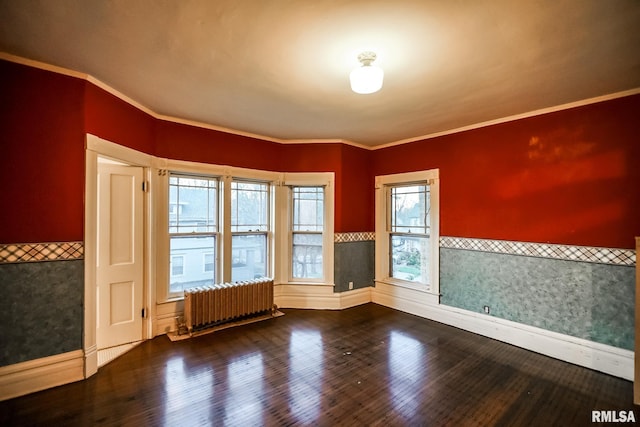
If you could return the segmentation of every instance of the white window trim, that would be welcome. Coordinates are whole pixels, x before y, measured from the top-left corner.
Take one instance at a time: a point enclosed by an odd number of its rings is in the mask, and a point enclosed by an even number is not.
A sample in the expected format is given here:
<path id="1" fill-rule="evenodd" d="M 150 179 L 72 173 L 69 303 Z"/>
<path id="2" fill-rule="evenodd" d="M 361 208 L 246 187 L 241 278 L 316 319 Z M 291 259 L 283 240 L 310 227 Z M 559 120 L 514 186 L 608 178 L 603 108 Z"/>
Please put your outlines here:
<path id="1" fill-rule="evenodd" d="M 324 208 L 323 215 L 323 230 L 320 234 L 322 235 L 323 259 L 323 268 L 322 277 L 317 279 L 305 277 L 294 277 L 293 272 L 293 238 L 295 233 L 304 234 L 313 234 L 319 232 L 308 232 L 300 231 L 294 232 L 293 227 L 293 193 L 292 188 L 295 187 L 301 188 L 302 187 L 323 187 L 323 208 L 324 206 L 324 199 L 328 190 L 326 185 L 321 185 L 317 184 L 313 185 L 306 184 L 304 185 L 287 183 L 287 195 L 289 206 L 287 214 L 289 216 L 288 220 L 287 235 L 287 246 L 290 252 L 288 259 L 288 283 L 325 283 L 325 263 L 324 259 L 326 243 L 326 226 L 325 222 L 327 214 L 326 213 L 326 208 Z"/>
<path id="2" fill-rule="evenodd" d="M 228 166 L 207 164 L 195 162 L 166 159 L 158 159 L 157 164 L 156 209 L 158 213 L 156 226 L 157 240 L 156 256 L 157 260 L 157 284 L 156 289 L 157 303 L 161 303 L 183 299 L 182 295 L 169 295 L 169 283 L 170 273 L 168 264 L 170 249 L 170 243 L 168 229 L 168 193 L 170 173 L 183 174 L 189 174 L 219 178 L 219 186 L 218 190 L 219 206 L 225 206 L 230 207 L 230 192 L 224 189 L 230 188 L 231 182 L 234 178 L 267 182 L 272 185 L 270 205 L 270 230 L 268 234 L 268 252 L 272 254 L 275 246 L 275 226 L 273 213 L 275 208 L 274 197 L 275 189 L 281 175 L 281 173 Z M 216 283 L 231 281 L 231 251 L 225 255 L 223 247 L 231 247 L 232 232 L 224 226 L 231 223 L 231 209 L 224 208 L 219 218 L 215 252 Z M 267 274 L 275 275 L 275 260 L 271 255 Z"/>
<path id="3" fill-rule="evenodd" d="M 439 169 L 432 169 L 423 171 L 377 176 L 375 180 L 375 229 L 376 233 L 375 250 L 375 281 L 391 285 L 404 287 L 432 294 L 439 294 Z M 429 289 L 423 284 L 396 279 L 389 277 L 390 263 L 389 233 L 387 229 L 387 207 L 386 186 L 420 182 L 430 181 L 431 226 L 430 233 L 430 278 Z"/>
<path id="4" fill-rule="evenodd" d="M 281 184 L 278 189 L 278 200 L 276 213 L 278 221 L 278 250 L 276 254 L 278 269 L 276 280 L 278 284 L 333 286 L 334 268 L 334 250 L 333 246 L 335 189 L 334 188 L 335 176 L 334 172 L 322 172 L 320 173 L 284 173 L 281 177 Z M 323 279 L 292 279 L 292 268 L 291 263 L 292 251 L 291 232 L 292 224 L 290 186 L 325 186 L 324 199 L 323 256 Z"/>
<path id="5" fill-rule="evenodd" d="M 333 238 L 334 234 L 335 174 L 331 172 L 307 173 L 283 173 L 220 165 L 216 165 L 160 158 L 156 160 L 154 174 L 156 221 L 154 227 L 156 231 L 156 303 L 182 300 L 183 296 L 169 296 L 169 285 L 170 276 L 169 265 L 168 200 L 169 172 L 216 177 L 220 179 L 219 197 L 221 206 L 230 206 L 230 193 L 224 190 L 234 178 L 267 182 L 272 184 L 270 211 L 270 227 L 268 243 L 271 264 L 268 269 L 276 284 L 334 286 L 334 253 Z M 315 186 L 325 186 L 325 229 L 323 233 L 323 281 L 293 281 L 289 279 L 291 249 L 288 237 L 290 223 L 288 185 Z M 224 209 L 220 219 L 215 259 L 218 275 L 217 282 L 231 281 L 231 253 L 224 254 L 222 248 L 230 246 L 232 234 L 225 232 L 225 224 L 230 223 L 230 209 Z"/>
<path id="6" fill-rule="evenodd" d="M 170 256 L 170 249 L 171 233 L 169 233 L 169 179 L 172 174 L 201 176 L 218 180 L 217 186 L 218 204 L 221 200 L 221 178 L 218 169 L 212 173 L 208 173 L 198 168 L 199 164 L 195 166 L 191 162 L 171 161 L 164 159 L 159 159 L 158 177 L 156 184 L 158 191 L 156 208 L 158 213 L 157 231 L 157 249 L 156 247 L 158 285 L 156 291 L 157 303 L 183 299 L 183 295 L 170 292 L 170 280 L 175 277 L 170 270 L 170 266 L 165 264 L 164 260 L 168 260 Z M 220 219 L 218 218 L 217 232 L 199 234 L 200 236 L 207 235 L 214 236 L 215 242 L 214 253 L 219 253 L 221 249 Z M 215 281 L 219 282 L 220 272 L 220 264 L 216 256 L 214 260 Z M 172 168 L 174 164 L 184 165 L 179 169 Z"/>
<path id="7" fill-rule="evenodd" d="M 256 182 L 269 184 L 268 189 L 269 206 L 267 214 L 267 218 L 268 230 L 253 233 L 249 232 L 233 231 L 231 229 L 232 219 L 231 210 L 231 195 L 232 191 L 223 191 L 223 220 L 221 225 L 223 238 L 223 248 L 229 248 L 226 254 L 224 250 L 220 250 L 223 268 L 222 270 L 224 282 L 232 282 L 233 247 L 232 242 L 234 236 L 250 234 L 261 235 L 265 235 L 267 240 L 266 249 L 268 262 L 266 270 L 266 277 L 273 277 L 275 273 L 275 259 L 273 254 L 275 253 L 275 225 L 274 216 L 276 199 L 275 196 L 279 174 L 260 171 L 235 168 L 229 168 L 236 172 L 230 175 L 226 175 L 223 180 L 223 189 L 228 187 L 231 190 L 233 181 Z M 226 228 L 225 224 L 230 224 Z"/>

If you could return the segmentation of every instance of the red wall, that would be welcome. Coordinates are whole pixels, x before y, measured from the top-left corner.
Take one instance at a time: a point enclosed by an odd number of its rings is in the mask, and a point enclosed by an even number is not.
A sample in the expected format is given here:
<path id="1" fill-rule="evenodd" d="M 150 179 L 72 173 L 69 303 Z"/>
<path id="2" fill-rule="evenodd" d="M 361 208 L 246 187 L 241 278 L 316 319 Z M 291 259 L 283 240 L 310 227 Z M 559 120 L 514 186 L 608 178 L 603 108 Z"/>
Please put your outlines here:
<path id="1" fill-rule="evenodd" d="M 117 97 L 90 83 L 87 82 L 84 95 L 85 103 L 85 122 L 86 132 L 115 143 L 149 154 L 154 154 L 154 127 L 155 119 L 151 116 Z"/>
<path id="2" fill-rule="evenodd" d="M 157 120 L 156 125 L 156 156 L 166 158 L 281 172 L 334 172 L 336 181 L 335 196 L 335 221 L 334 228 L 335 232 L 360 231 L 368 231 L 373 229 L 371 210 L 373 206 L 373 198 L 369 190 L 372 186 L 368 160 L 369 151 L 339 143 L 317 144 L 282 144 L 167 121 Z"/>
<path id="3" fill-rule="evenodd" d="M 638 139 L 640 132 L 640 95 L 637 95 L 413 143 L 373 151 L 374 175 L 434 168 L 440 168 L 441 184 L 441 235 L 624 248 L 634 248 L 634 236 L 640 235 L 640 146 Z"/>
<path id="4" fill-rule="evenodd" d="M 370 151 L 347 145 L 342 145 L 343 160 L 342 173 L 342 178 L 340 185 L 342 192 L 342 208 L 340 226 L 336 231 L 341 232 L 374 231 L 375 227 L 374 213 L 374 178 L 371 167 L 372 152 Z"/>
<path id="5" fill-rule="evenodd" d="M 277 171 L 280 158 L 280 144 L 268 141 L 192 126 L 157 119 L 155 126 L 156 148 L 155 153 L 158 157 L 214 164 L 273 171 Z"/>
<path id="6" fill-rule="evenodd" d="M 373 230 L 371 184 L 371 177 L 368 161 L 369 151 L 341 144 L 282 144 L 156 119 L 91 83 L 59 74 L 0 60 L 3 93 L 8 102 L 3 103 L 2 162 L 3 192 L 13 200 L 12 209 L 2 209 L 3 224 L 14 224 L 1 227 L 0 243 L 17 243 L 83 240 L 84 138 L 85 132 L 146 153 L 167 158 L 274 171 L 303 172 L 334 172 L 336 177 L 336 207 L 335 232 Z"/>
<path id="7" fill-rule="evenodd" d="M 342 171 L 343 167 L 342 162 L 342 144 L 284 144 L 281 148 L 281 156 L 279 166 L 280 171 L 285 172 L 334 172 L 335 181 L 334 232 L 340 232 L 343 230 L 342 220 L 344 213 L 342 200 L 343 194 L 342 188 L 343 176 Z"/>
<path id="8" fill-rule="evenodd" d="M 370 151 L 344 144 L 336 143 L 327 143 L 323 144 L 286 144 L 282 146 L 282 152 L 280 170 L 284 172 L 335 172 L 335 221 L 334 228 L 335 232 L 347 232 L 370 231 L 374 230 L 374 219 L 371 214 L 374 205 L 373 182 L 369 161 Z"/>
<path id="9" fill-rule="evenodd" d="M 377 175 L 435 168 L 441 168 L 441 235 L 626 248 L 633 248 L 633 237 L 640 234 L 640 146 L 637 142 L 640 131 L 640 94 L 614 100 L 413 143 L 371 151 L 343 144 L 280 144 L 156 119 L 86 81 L 5 61 L 0 61 L 1 118 L 0 149 L 0 186 L 4 206 L 0 211 L 0 243 L 18 243 L 83 240 L 84 130 L 105 139 L 161 157 L 276 171 L 331 171 L 336 173 L 336 232 L 370 231 L 374 229 L 373 177 Z"/>
<path id="10" fill-rule="evenodd" d="M 83 237 L 84 210 L 83 206 L 84 174 L 83 94 L 85 81 L 5 61 L 0 61 L 0 91 L 2 100 L 0 106 L 0 191 L 2 202 L 0 210 L 0 243 L 19 243 L 81 241 Z"/>

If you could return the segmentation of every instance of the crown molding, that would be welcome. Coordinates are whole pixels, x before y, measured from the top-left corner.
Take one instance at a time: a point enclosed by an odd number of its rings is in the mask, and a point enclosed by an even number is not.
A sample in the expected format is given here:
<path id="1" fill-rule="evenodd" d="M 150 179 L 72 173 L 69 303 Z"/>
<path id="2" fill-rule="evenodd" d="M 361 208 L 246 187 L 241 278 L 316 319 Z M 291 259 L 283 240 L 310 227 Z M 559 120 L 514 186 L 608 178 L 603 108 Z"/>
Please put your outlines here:
<path id="1" fill-rule="evenodd" d="M 202 128 L 245 137 L 283 144 L 344 144 L 371 151 L 382 149 L 404 144 L 426 140 L 462 132 L 537 116 L 633 95 L 640 94 L 640 88 L 636 88 L 573 102 L 545 108 L 461 127 L 399 140 L 373 146 L 367 145 L 344 139 L 283 139 L 239 130 L 181 118 L 159 114 L 122 93 L 103 82 L 90 75 L 62 67 L 14 55 L 4 52 L 0 52 L 0 59 L 84 80 L 89 82 L 146 113 L 156 119 L 181 124 Z"/>
<path id="2" fill-rule="evenodd" d="M 0 51 L 0 59 L 44 70 L 53 72 L 64 75 L 81 79 L 88 80 L 90 75 L 83 73 L 65 68 L 50 64 L 14 55 L 4 52 Z"/>
<path id="3" fill-rule="evenodd" d="M 469 125 L 461 127 L 429 134 L 404 139 L 370 147 L 371 150 L 376 150 L 439 137 L 462 132 L 514 121 L 574 108 L 629 96 L 640 94 L 640 87 L 632 89 L 573 102 L 545 108 L 492 120 Z"/>

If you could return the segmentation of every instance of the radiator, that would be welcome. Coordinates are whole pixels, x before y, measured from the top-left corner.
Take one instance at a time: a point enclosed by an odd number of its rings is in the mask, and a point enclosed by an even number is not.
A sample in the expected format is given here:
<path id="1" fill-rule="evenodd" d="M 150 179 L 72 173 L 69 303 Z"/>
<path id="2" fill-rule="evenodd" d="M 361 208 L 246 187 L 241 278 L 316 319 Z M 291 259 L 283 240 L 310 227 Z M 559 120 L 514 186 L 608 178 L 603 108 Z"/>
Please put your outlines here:
<path id="1" fill-rule="evenodd" d="M 184 292 L 184 319 L 190 335 L 194 329 L 201 329 L 230 321 L 261 314 L 273 313 L 277 310 L 274 304 L 273 279 L 258 279 L 249 281 L 211 285 L 189 289 Z"/>

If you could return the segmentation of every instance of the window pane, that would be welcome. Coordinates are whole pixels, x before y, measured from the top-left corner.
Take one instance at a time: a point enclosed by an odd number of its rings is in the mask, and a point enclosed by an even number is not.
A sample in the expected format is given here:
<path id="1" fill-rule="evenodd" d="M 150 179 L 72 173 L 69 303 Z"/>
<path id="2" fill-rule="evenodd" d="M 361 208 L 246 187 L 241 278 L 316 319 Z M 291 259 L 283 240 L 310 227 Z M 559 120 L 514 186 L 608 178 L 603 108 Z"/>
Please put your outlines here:
<path id="1" fill-rule="evenodd" d="M 428 234 L 429 224 L 429 186 L 425 185 L 413 185 L 405 186 L 391 187 L 390 205 L 390 231 L 397 232 Z"/>
<path id="2" fill-rule="evenodd" d="M 217 232 L 217 179 L 198 178 L 172 175 L 169 180 L 169 233 L 202 232 Z"/>
<path id="3" fill-rule="evenodd" d="M 428 283 L 429 279 L 429 237 L 400 236 L 392 235 L 390 237 L 391 252 L 390 273 L 391 277 L 414 282 Z"/>
<path id="4" fill-rule="evenodd" d="M 232 231 L 268 231 L 268 197 L 269 185 L 264 183 L 233 181 L 231 185 L 231 227 Z"/>
<path id="5" fill-rule="evenodd" d="M 293 231 L 323 231 L 324 204 L 324 187 L 293 187 Z"/>
<path id="6" fill-rule="evenodd" d="M 186 289 L 193 287 L 214 284 L 215 278 L 215 263 L 212 264 L 210 272 L 203 268 L 203 261 L 206 255 L 210 255 L 215 259 L 215 236 L 200 236 L 196 237 L 184 236 L 177 237 L 173 236 L 170 239 L 170 293 L 179 293 Z"/>
<path id="7" fill-rule="evenodd" d="M 293 278 L 300 278 L 319 279 L 323 278 L 323 265 L 322 250 L 323 236 L 319 233 L 293 233 L 293 239 L 292 274 Z"/>
<path id="8" fill-rule="evenodd" d="M 267 276 L 267 238 L 266 234 L 251 234 L 247 235 L 232 235 L 232 281 L 235 282 L 259 278 Z"/>

